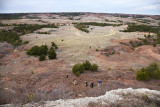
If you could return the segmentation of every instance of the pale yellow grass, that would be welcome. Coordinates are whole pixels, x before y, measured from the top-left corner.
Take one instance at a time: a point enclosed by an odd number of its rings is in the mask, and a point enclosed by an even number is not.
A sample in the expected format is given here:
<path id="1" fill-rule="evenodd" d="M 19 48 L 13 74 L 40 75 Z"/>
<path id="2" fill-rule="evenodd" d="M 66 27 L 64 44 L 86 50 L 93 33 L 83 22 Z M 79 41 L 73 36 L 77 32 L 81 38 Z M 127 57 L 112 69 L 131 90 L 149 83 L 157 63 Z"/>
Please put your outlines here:
<path id="1" fill-rule="evenodd" d="M 66 64 L 72 65 L 76 63 L 86 61 L 84 60 L 89 60 L 94 63 L 99 63 L 95 60 L 93 52 L 96 54 L 96 49 L 100 50 L 103 49 L 108 46 L 115 45 L 115 43 L 113 43 L 109 40 L 114 39 L 118 39 L 133 38 L 135 37 L 134 34 L 127 35 L 124 33 L 119 32 L 119 28 L 108 26 L 110 27 L 94 27 L 94 29 L 89 31 L 91 32 L 89 33 L 82 32 L 72 26 L 63 26 L 58 29 L 48 29 L 50 28 L 41 29 L 41 31 L 54 30 L 56 31 L 52 32 L 50 33 L 52 34 L 31 34 L 27 36 L 23 36 L 22 39 L 29 40 L 30 42 L 30 46 L 37 45 L 47 44 L 49 47 L 51 44 L 51 42 L 55 42 L 58 46 L 59 48 L 57 51 L 58 59 L 62 59 L 66 61 L 68 63 Z M 62 40 L 63 38 L 63 42 Z"/>

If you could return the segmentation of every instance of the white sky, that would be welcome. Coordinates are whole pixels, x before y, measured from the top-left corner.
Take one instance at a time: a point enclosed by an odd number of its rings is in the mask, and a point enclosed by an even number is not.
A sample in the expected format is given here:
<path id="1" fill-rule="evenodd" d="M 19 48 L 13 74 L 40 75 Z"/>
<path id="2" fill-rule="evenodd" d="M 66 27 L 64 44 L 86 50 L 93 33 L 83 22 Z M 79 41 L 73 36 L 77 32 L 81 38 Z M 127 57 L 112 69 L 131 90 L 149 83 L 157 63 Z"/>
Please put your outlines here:
<path id="1" fill-rule="evenodd" d="M 139 14 L 145 14 L 160 15 L 160 0 L 0 0 L 0 13 L 16 13 L 35 12 L 91 12 L 110 13 L 120 13 Z"/>

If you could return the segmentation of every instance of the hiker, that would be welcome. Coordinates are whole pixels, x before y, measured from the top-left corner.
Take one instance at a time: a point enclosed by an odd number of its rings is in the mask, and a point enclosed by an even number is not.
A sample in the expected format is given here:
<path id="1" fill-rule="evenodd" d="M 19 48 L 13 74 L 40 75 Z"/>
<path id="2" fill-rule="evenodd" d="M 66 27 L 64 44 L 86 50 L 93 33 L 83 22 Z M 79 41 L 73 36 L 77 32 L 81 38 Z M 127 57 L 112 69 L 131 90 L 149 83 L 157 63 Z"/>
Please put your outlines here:
<path id="1" fill-rule="evenodd" d="M 94 82 L 92 82 L 90 86 L 91 86 L 92 89 L 94 85 Z"/>
<path id="2" fill-rule="evenodd" d="M 66 78 L 70 77 L 68 76 L 70 75 L 66 74 Z"/>
<path id="3" fill-rule="evenodd" d="M 100 87 L 102 83 L 102 81 L 100 79 L 98 82 L 98 87 Z"/>
<path id="4" fill-rule="evenodd" d="M 86 81 L 85 80 L 86 88 L 88 86 L 88 82 Z"/>
<path id="5" fill-rule="evenodd" d="M 73 79 L 73 84 L 76 85 L 77 84 L 77 80 L 75 79 Z"/>

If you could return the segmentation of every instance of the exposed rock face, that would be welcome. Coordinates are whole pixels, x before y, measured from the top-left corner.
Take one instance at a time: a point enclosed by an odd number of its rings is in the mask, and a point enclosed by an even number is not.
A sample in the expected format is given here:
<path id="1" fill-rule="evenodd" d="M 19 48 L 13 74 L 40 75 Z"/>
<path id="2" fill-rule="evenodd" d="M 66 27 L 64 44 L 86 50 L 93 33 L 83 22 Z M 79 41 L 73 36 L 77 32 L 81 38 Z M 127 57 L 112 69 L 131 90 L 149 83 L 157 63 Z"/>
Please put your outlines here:
<path id="1" fill-rule="evenodd" d="M 14 48 L 11 44 L 4 42 L 2 43 L 0 43 L 0 59 L 13 52 Z"/>
<path id="2" fill-rule="evenodd" d="M 32 106 L 36 107 L 40 106 L 45 107 L 81 107 L 118 107 L 154 107 L 159 107 L 160 103 L 160 91 L 146 89 L 142 88 L 143 89 L 136 89 L 128 88 L 126 89 L 122 89 L 114 90 L 107 92 L 105 93 L 107 94 L 97 97 L 88 97 L 76 99 L 58 100 L 54 101 L 50 101 L 35 103 L 31 103 L 23 105 L 24 107 L 28 107 Z M 4 105 L 4 107 L 6 106 L 7 107 L 14 106 L 12 105 Z M 21 105 L 17 105 L 15 106 L 19 106 Z"/>

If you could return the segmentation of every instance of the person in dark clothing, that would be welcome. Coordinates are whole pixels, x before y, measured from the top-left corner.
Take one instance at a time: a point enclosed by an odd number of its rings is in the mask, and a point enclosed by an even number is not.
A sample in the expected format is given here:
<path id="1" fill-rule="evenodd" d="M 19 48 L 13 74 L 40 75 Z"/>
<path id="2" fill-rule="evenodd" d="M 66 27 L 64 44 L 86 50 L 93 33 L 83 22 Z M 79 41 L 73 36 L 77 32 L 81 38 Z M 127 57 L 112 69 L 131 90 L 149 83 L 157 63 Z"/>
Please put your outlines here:
<path id="1" fill-rule="evenodd" d="M 68 74 L 66 74 L 66 78 L 68 78 Z"/>
<path id="2" fill-rule="evenodd" d="M 93 81 L 91 84 L 91 87 L 92 89 L 94 85 Z"/>
<path id="3" fill-rule="evenodd" d="M 86 81 L 85 80 L 86 88 L 88 86 L 88 82 Z"/>

